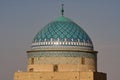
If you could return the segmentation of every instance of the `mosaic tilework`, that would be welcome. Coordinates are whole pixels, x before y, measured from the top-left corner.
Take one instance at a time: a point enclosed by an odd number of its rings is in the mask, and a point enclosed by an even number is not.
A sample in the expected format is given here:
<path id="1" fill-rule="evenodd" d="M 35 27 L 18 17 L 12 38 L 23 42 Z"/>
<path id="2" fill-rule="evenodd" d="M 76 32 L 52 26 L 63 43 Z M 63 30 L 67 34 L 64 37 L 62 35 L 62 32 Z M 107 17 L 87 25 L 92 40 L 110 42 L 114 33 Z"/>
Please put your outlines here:
<path id="1" fill-rule="evenodd" d="M 88 35 L 87 34 L 82 28 L 72 21 L 68 19 L 65 17 L 61 17 L 59 18 L 45 26 L 42 30 L 40 30 L 34 38 L 33 43 L 39 42 L 43 42 L 48 41 L 46 42 L 53 41 L 58 41 L 59 38 L 59 41 L 66 41 L 71 42 L 69 41 L 79 42 L 77 41 L 89 43 L 93 44 L 92 43 L 92 42 Z"/>
<path id="2" fill-rule="evenodd" d="M 78 64 L 82 65 L 82 57 L 35 57 L 34 60 L 34 64 Z M 93 58 L 85 58 L 85 64 L 83 65 L 88 65 L 95 66 L 95 59 Z M 29 64 L 31 64 L 31 57 L 29 60 Z"/>
<path id="3" fill-rule="evenodd" d="M 31 57 L 85 57 L 92 58 L 96 58 L 96 55 L 94 54 L 89 53 L 77 52 L 37 52 L 33 53 L 28 53 L 28 57 L 30 58 Z"/>
<path id="4" fill-rule="evenodd" d="M 78 42 L 80 41 L 76 42 L 72 42 L 74 41 L 68 42 L 67 41 L 61 42 L 59 40 L 56 42 L 52 41 L 48 42 L 47 41 L 43 42 L 40 42 L 32 43 L 32 48 L 39 46 L 78 46 L 82 47 L 80 46 L 84 47 L 88 47 L 92 49 L 93 49 L 93 44 L 84 42 Z"/>
<path id="5" fill-rule="evenodd" d="M 75 50 L 88 51 L 93 51 L 93 47 L 83 46 L 73 46 L 75 45 L 71 46 L 51 46 L 47 45 L 49 46 L 36 46 L 32 47 L 32 50 Z"/>

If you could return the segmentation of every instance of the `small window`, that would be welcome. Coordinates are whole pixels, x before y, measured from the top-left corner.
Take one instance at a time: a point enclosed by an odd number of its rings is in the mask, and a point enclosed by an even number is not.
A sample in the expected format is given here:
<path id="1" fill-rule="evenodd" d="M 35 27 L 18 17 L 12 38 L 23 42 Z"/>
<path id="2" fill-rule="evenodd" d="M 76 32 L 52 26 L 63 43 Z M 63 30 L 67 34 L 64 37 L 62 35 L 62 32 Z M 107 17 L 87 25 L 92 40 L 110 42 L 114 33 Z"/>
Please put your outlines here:
<path id="1" fill-rule="evenodd" d="M 84 66 L 85 62 L 85 58 L 82 58 L 81 62 Z"/>
<path id="2" fill-rule="evenodd" d="M 30 72 L 34 72 L 32 71 L 35 69 L 31 68 L 29 70 Z"/>
<path id="3" fill-rule="evenodd" d="M 56 72 L 58 71 L 58 65 L 54 65 L 54 70 L 53 68 L 54 72 Z"/>

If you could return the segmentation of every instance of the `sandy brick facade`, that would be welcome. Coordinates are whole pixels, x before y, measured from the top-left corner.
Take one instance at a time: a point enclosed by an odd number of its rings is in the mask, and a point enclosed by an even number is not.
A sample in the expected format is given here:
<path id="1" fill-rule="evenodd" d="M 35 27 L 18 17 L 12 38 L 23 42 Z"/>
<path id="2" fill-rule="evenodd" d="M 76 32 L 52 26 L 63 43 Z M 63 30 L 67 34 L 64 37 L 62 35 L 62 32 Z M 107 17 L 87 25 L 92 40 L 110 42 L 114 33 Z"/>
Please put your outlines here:
<path id="1" fill-rule="evenodd" d="M 14 76 L 14 80 L 106 80 L 106 74 L 102 73 L 94 72 L 77 72 L 73 71 L 75 72 L 17 72 L 13 75 L 16 75 Z"/>
<path id="2" fill-rule="evenodd" d="M 84 65 L 70 64 L 61 64 L 57 65 L 58 67 L 58 71 L 93 71 L 94 72 L 95 71 L 95 67 L 94 67 L 90 65 Z M 36 72 L 39 71 L 54 71 L 54 64 L 40 64 L 36 65 L 28 65 L 28 69 L 26 70 L 30 71 L 32 68 L 33 70 L 32 71 Z"/>

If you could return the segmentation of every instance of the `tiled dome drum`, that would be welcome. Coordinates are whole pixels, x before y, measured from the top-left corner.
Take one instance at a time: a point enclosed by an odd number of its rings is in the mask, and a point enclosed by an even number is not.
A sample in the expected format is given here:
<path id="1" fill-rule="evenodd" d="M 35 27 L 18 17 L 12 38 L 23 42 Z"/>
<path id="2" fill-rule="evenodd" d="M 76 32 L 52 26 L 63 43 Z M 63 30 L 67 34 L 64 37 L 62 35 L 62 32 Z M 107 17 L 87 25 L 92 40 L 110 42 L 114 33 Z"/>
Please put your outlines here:
<path id="1" fill-rule="evenodd" d="M 93 46 L 92 42 L 90 38 L 84 30 L 79 26 L 75 23 L 69 19 L 63 16 L 62 16 L 58 18 L 44 27 L 43 29 L 38 32 L 34 38 L 32 45 L 33 50 L 34 49 L 37 48 L 37 49 L 42 47 L 42 48 L 46 46 L 49 47 L 77 47 L 81 48 L 85 50 L 93 50 Z"/>

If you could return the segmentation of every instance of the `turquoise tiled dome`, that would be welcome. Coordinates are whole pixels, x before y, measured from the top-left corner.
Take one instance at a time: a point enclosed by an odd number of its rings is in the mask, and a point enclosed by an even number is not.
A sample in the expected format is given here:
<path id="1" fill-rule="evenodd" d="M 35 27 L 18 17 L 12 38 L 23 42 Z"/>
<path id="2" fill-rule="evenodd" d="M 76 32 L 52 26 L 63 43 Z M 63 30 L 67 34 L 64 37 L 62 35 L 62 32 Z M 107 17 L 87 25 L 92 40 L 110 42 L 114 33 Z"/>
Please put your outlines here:
<path id="1" fill-rule="evenodd" d="M 72 42 L 70 41 L 77 42 L 81 42 L 88 43 L 92 44 L 92 42 L 90 38 L 84 30 L 78 25 L 71 20 L 63 16 L 59 17 L 45 26 L 45 27 L 38 32 L 34 38 L 33 43 L 44 42 L 48 42 L 52 41 L 56 42 L 59 41 L 64 42 L 62 41 Z"/>

